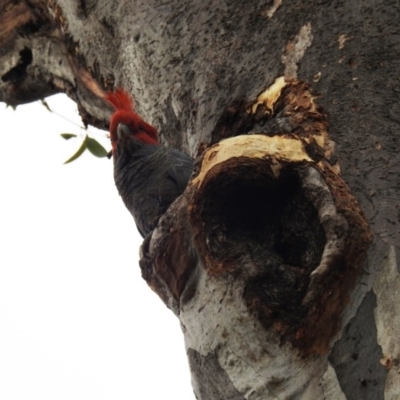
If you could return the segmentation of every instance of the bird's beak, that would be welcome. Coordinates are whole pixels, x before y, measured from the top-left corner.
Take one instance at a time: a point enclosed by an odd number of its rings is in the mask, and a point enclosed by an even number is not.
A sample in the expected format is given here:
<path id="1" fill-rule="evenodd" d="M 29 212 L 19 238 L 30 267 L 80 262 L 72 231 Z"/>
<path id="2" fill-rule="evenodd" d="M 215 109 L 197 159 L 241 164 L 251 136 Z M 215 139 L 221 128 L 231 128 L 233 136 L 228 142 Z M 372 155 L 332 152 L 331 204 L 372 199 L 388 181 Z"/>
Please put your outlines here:
<path id="1" fill-rule="evenodd" d="M 117 127 L 117 136 L 119 140 L 122 139 L 132 136 L 133 133 L 132 132 L 128 126 L 122 123 L 119 123 Z"/>

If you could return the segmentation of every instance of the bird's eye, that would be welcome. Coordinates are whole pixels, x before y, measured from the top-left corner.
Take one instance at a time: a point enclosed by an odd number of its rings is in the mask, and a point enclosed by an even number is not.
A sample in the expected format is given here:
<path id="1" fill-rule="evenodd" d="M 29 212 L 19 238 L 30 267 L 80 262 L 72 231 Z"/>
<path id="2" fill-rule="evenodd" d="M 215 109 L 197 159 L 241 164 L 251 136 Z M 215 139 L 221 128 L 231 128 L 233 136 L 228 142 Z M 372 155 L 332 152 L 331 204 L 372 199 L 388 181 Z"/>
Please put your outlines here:
<path id="1" fill-rule="evenodd" d="M 140 128 L 138 129 L 144 131 L 145 130 L 143 126 L 141 125 L 140 124 L 138 128 Z"/>

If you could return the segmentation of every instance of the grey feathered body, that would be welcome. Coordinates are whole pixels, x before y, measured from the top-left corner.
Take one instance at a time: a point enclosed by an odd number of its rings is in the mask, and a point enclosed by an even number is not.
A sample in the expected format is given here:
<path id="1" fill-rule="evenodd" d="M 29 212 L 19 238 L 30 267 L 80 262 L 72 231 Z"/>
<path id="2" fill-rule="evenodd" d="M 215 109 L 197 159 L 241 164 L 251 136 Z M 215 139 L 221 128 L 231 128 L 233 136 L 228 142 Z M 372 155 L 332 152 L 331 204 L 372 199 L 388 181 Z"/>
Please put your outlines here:
<path id="1" fill-rule="evenodd" d="M 157 225 L 159 219 L 165 212 L 173 201 L 182 194 L 187 185 L 193 170 L 193 159 L 178 150 L 159 145 L 144 144 L 133 138 L 127 142 L 118 144 L 114 157 L 114 176 L 116 187 L 126 206 L 132 215 L 139 231 L 143 237 L 152 231 Z"/>

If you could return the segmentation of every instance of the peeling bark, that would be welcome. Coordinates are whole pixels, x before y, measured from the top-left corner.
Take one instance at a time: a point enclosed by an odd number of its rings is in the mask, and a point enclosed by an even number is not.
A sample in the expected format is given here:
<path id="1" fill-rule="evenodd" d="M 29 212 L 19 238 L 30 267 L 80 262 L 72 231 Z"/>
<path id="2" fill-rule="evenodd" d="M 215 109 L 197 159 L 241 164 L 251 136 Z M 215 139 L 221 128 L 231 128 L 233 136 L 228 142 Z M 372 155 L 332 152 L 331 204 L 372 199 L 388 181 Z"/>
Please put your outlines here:
<path id="1" fill-rule="evenodd" d="M 202 399 L 395 399 L 399 397 L 398 365 L 396 301 L 398 292 L 400 167 L 399 156 L 399 32 L 400 8 L 397 1 L 370 0 L 362 2 L 255 1 L 248 4 L 241 1 L 143 1 L 131 2 L 51 0 L 1 1 L 0 6 L 0 100 L 16 106 L 63 90 L 77 102 L 84 122 L 106 128 L 110 110 L 103 99 L 104 92 L 120 85 L 133 94 L 140 114 L 159 129 L 164 144 L 185 150 L 198 160 L 193 180 L 182 197 L 175 201 L 142 247 L 141 266 L 144 279 L 181 320 L 197 398 Z"/>
<path id="2" fill-rule="evenodd" d="M 226 375 L 242 396 L 250 399 L 308 397 L 326 399 L 323 389 L 323 373 L 328 370 L 327 356 L 342 327 L 342 316 L 356 282 L 361 274 L 372 239 L 371 231 L 356 200 L 338 174 L 339 169 L 335 162 L 332 167 L 332 145 L 326 130 L 326 118 L 315 102 L 306 85 L 294 80 L 278 79 L 248 110 L 260 116 L 260 105 L 267 120 L 278 114 L 293 128 L 293 133 L 245 135 L 223 140 L 206 151 L 191 183 L 181 198 L 176 201 L 160 222 L 159 226 L 143 248 L 141 264 L 144 277 L 165 302 L 180 317 L 188 351 L 197 361 L 192 371 L 197 398 L 221 398 L 219 393 L 204 392 L 204 377 L 210 369 L 217 375 L 216 358 L 221 369 L 221 384 Z M 305 369 L 307 374 L 299 376 L 299 371 Z"/>
<path id="3" fill-rule="evenodd" d="M 0 4 L 1 9 L 0 18 L 0 41 L 1 45 L 0 58 L 0 100 L 14 106 L 38 100 L 59 92 L 64 92 L 77 102 L 83 121 L 86 125 L 91 124 L 100 128 L 107 128 L 108 120 L 111 110 L 105 101 L 101 100 L 104 96 L 104 92 L 101 86 L 92 76 L 75 46 L 63 29 L 62 23 L 63 19 L 58 8 L 55 3 L 49 2 L 47 6 L 44 1 L 36 0 L 21 2 L 3 0 Z"/>

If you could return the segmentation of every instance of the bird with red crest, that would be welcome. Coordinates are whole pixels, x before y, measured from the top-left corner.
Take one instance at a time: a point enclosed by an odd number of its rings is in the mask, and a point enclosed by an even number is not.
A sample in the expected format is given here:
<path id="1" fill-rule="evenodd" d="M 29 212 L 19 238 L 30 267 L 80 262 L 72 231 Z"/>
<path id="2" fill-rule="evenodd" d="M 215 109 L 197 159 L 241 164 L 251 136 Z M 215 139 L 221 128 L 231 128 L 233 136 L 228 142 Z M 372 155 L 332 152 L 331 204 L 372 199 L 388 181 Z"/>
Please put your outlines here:
<path id="1" fill-rule="evenodd" d="M 135 111 L 133 100 L 123 89 L 117 89 L 116 91 L 107 93 L 106 99 L 115 109 L 110 120 L 110 136 L 112 147 L 112 153 L 114 161 L 114 177 L 116 186 L 125 205 L 132 215 L 139 231 L 143 237 L 150 233 L 156 226 L 159 219 L 165 212 L 174 200 L 182 194 L 188 183 L 193 170 L 193 161 L 191 157 L 175 149 L 164 146 L 159 143 L 157 130 L 141 118 Z"/>

